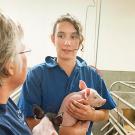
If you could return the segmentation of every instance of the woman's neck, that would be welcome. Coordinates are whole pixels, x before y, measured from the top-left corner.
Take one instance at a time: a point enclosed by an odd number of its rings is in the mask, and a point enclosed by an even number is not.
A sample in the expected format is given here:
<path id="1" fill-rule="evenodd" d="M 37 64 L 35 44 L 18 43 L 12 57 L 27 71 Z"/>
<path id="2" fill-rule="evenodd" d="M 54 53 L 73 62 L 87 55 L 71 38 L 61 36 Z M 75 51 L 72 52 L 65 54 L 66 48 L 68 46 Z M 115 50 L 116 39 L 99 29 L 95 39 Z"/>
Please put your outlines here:
<path id="1" fill-rule="evenodd" d="M 70 76 L 76 64 L 76 60 L 67 60 L 57 59 L 57 62 L 60 67 L 65 71 L 68 76 Z"/>

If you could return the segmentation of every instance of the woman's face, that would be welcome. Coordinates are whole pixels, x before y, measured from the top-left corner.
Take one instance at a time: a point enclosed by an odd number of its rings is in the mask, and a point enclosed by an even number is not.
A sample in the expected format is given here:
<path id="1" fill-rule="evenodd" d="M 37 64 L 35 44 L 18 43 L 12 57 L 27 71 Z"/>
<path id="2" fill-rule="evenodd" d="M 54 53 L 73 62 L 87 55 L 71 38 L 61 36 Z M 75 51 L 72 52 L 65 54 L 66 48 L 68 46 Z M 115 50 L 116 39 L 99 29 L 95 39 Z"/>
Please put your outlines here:
<path id="1" fill-rule="evenodd" d="M 79 36 L 76 30 L 73 25 L 73 24 L 70 23 L 65 21 L 66 22 L 61 22 L 57 24 L 55 32 L 55 34 L 56 35 L 52 36 L 52 40 L 56 48 L 57 53 L 57 57 L 60 59 L 68 60 L 72 59 L 76 59 L 77 52 L 79 48 L 79 43 L 80 41 Z"/>

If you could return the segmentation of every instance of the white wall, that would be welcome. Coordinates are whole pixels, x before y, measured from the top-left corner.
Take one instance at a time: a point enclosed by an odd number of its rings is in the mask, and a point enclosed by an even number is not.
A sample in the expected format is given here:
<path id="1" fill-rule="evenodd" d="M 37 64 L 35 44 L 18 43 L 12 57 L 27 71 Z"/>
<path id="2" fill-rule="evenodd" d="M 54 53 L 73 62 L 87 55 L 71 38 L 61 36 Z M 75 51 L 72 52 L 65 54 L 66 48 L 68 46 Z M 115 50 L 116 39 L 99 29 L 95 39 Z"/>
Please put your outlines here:
<path id="1" fill-rule="evenodd" d="M 81 22 L 84 28 L 84 34 L 86 39 L 84 44 L 85 46 L 85 50 L 84 54 L 80 53 L 83 58 L 86 59 L 89 64 L 95 65 L 95 56 L 97 41 L 98 27 L 99 19 L 98 21 L 99 16 L 99 12 L 100 0 L 95 0 L 97 5 L 94 5 L 94 0 L 0 0 L 0 8 L 19 20 L 24 27 L 26 44 L 28 44 L 32 48 L 32 52 L 29 58 L 29 64 L 30 66 L 34 65 L 43 61 L 46 55 L 56 55 L 55 50 L 52 43 L 51 44 L 50 36 L 52 29 L 53 23 L 55 22 L 56 18 L 60 16 L 61 14 L 70 13 L 77 17 Z M 134 39 L 135 31 L 135 0 L 102 0 L 101 11 L 100 30 L 99 34 L 98 47 L 97 63 L 97 67 L 101 69 L 114 70 L 122 70 L 135 71 L 135 60 L 134 62 L 135 54 L 134 52 L 135 48 L 135 37 Z M 88 9 L 87 20 L 86 18 L 86 9 Z"/>
<path id="2" fill-rule="evenodd" d="M 135 23 L 135 0 L 102 0 L 101 20 L 100 34 L 99 39 L 98 67 L 102 69 L 121 70 L 131 71 L 135 71 Z"/>
<path id="3" fill-rule="evenodd" d="M 91 2 L 87 0 L 86 1 L 82 0 L 0 0 L 0 8 L 5 11 L 9 14 L 16 18 L 20 21 L 24 28 L 25 34 L 25 40 L 28 45 L 32 48 L 32 52 L 29 58 L 29 65 L 33 65 L 39 63 L 44 60 L 44 57 L 48 55 L 56 55 L 55 52 L 55 48 L 54 48 L 52 43 L 51 42 L 50 37 L 52 30 L 53 24 L 59 16 L 63 14 L 70 13 L 77 17 L 78 18 L 80 18 L 81 23 L 84 24 L 86 7 Z"/>

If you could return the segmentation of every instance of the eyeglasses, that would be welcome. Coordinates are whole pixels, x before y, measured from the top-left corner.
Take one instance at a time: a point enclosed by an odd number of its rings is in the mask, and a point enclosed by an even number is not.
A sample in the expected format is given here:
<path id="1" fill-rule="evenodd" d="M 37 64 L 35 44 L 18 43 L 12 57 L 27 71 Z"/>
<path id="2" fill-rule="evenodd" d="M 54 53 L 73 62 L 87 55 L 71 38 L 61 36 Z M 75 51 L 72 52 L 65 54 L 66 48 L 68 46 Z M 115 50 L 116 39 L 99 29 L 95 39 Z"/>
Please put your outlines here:
<path id="1" fill-rule="evenodd" d="M 29 50 L 25 50 L 18 53 L 19 54 L 28 53 L 26 52 L 31 52 L 32 50 L 30 48 Z"/>

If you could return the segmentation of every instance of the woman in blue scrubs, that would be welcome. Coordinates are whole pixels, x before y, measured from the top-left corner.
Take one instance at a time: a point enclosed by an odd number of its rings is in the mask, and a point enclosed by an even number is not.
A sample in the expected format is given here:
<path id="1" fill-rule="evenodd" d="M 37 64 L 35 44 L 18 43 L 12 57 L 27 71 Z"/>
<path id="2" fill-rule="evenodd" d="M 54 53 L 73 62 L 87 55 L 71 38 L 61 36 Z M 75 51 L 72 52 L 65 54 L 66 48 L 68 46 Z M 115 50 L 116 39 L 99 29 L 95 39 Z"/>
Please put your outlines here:
<path id="1" fill-rule="evenodd" d="M 82 44 L 83 40 L 82 29 L 80 23 L 68 14 L 62 16 L 58 19 L 54 25 L 52 34 L 51 39 L 53 43 L 57 53 L 57 57 L 52 57 L 50 56 L 46 57 L 44 62 L 32 68 L 28 73 L 27 78 L 22 88 L 22 90 L 18 105 L 20 109 L 24 112 L 25 117 L 26 117 L 30 127 L 32 128 L 36 123 L 34 119 L 34 115 L 32 111 L 34 104 L 38 105 L 46 112 L 58 113 L 60 107 L 63 100 L 65 96 L 72 92 L 79 91 L 79 81 L 81 80 L 85 81 L 86 85 L 90 88 L 95 89 L 102 97 L 106 99 L 106 103 L 102 106 L 96 110 L 95 110 L 86 104 L 85 101 L 81 102 L 71 102 L 69 110 L 70 114 L 79 120 L 87 120 L 92 121 L 88 130 L 87 135 L 90 135 L 92 125 L 94 121 L 98 121 L 107 120 L 109 115 L 109 110 L 115 108 L 116 105 L 107 89 L 103 80 L 93 67 L 88 66 L 86 62 L 81 58 L 77 56 L 78 49 L 84 49 Z"/>

